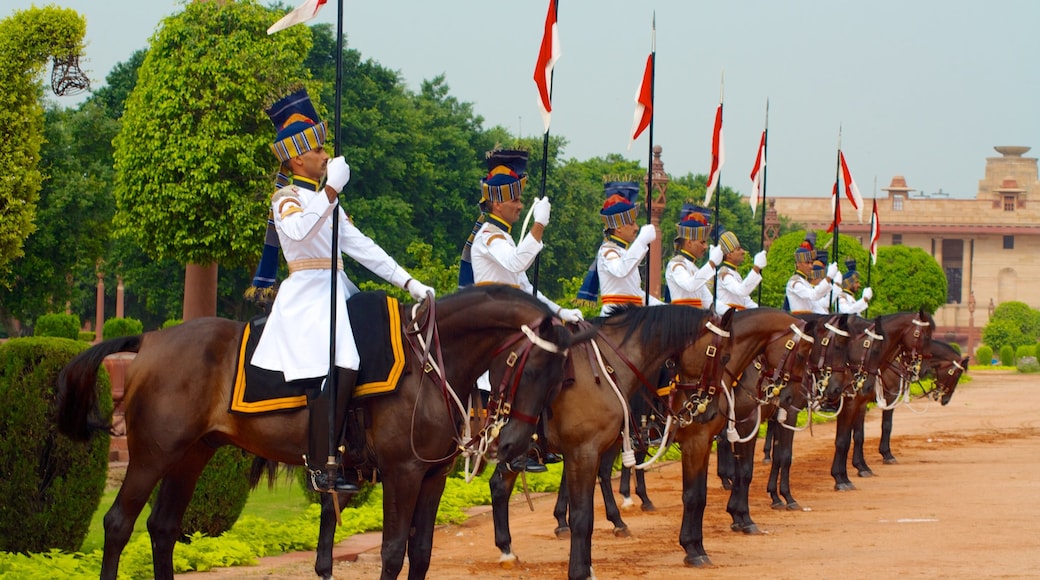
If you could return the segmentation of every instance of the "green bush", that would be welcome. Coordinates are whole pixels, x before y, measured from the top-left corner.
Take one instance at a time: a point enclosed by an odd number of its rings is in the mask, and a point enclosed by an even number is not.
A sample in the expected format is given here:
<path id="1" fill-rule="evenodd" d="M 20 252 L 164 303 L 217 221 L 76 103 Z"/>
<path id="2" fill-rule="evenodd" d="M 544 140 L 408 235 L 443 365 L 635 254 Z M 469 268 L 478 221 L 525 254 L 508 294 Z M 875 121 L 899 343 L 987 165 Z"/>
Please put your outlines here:
<path id="1" fill-rule="evenodd" d="M 164 329 L 181 324 L 184 321 L 180 319 L 168 319 L 162 324 L 161 329 Z"/>
<path id="2" fill-rule="evenodd" d="M 81 341 L 50 337 L 11 339 L 0 346 L 0 431 L 0 520 L 0 552 L 46 552 L 52 549 L 74 552 L 79 549 L 88 531 L 93 514 L 98 508 L 107 479 L 109 435 L 102 432 L 88 444 L 72 441 L 58 433 L 56 426 L 56 396 L 54 390 L 59 372 L 70 359 L 89 346 Z M 109 416 L 112 410 L 111 391 L 106 373 L 99 375 L 99 400 L 103 416 Z"/>
<path id="3" fill-rule="evenodd" d="M 975 360 L 978 365 L 990 365 L 993 358 L 993 351 L 991 347 L 983 345 L 976 349 Z"/>
<path id="4" fill-rule="evenodd" d="M 1017 365 L 1017 371 L 1024 373 L 1033 373 L 1040 372 L 1040 364 L 1035 356 L 1025 356 L 1019 358 Z"/>
<path id="5" fill-rule="evenodd" d="M 129 318 L 112 318 L 105 321 L 103 328 L 102 336 L 104 340 L 126 336 L 134 336 L 143 332 L 143 323 L 137 319 Z"/>
<path id="6" fill-rule="evenodd" d="M 1014 348 L 1010 344 L 1006 344 L 1000 348 L 1000 360 L 1002 366 L 1007 366 L 1011 367 L 1015 366 Z"/>
<path id="7" fill-rule="evenodd" d="M 37 319 L 34 328 L 34 336 L 43 337 L 58 337 L 77 340 L 79 335 L 80 321 L 79 317 L 73 314 L 55 313 L 41 315 Z"/>
<path id="8" fill-rule="evenodd" d="M 958 343 L 954 342 L 950 342 L 949 345 L 954 349 L 957 354 L 962 354 L 963 351 L 961 346 Z"/>
<path id="9" fill-rule="evenodd" d="M 78 333 L 77 339 L 83 342 L 93 343 L 96 337 L 96 333 L 92 331 L 82 331 Z"/>
<path id="10" fill-rule="evenodd" d="M 234 446 L 224 446 L 219 448 L 204 469 L 199 479 L 190 503 L 182 519 L 182 536 L 189 537 L 197 533 L 212 537 L 218 536 L 226 531 L 230 530 L 241 514 L 249 495 L 249 473 L 254 456 Z M 154 503 L 157 489 L 150 499 L 149 504 Z"/>
<path id="11" fill-rule="evenodd" d="M 1037 353 L 1035 344 L 1027 344 L 1025 345 L 1021 345 L 1017 347 L 1015 352 L 1016 360 L 1020 359 L 1024 357 L 1031 357 L 1035 358 Z"/>

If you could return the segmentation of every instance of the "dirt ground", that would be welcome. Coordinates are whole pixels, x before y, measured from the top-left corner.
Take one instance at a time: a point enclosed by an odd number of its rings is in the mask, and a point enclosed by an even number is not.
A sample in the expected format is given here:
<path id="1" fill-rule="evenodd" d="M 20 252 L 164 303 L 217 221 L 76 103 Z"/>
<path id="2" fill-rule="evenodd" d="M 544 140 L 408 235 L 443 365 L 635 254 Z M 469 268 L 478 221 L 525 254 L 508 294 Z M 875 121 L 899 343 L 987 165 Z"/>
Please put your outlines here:
<path id="1" fill-rule="evenodd" d="M 876 451 L 880 430 L 880 411 L 868 414 L 866 455 L 877 477 L 859 479 L 849 465 L 856 491 L 835 492 L 829 472 L 833 448 L 833 423 L 796 434 L 792 490 L 804 511 L 773 511 L 764 487 L 768 467 L 757 462 L 751 497 L 751 514 L 765 534 L 748 536 L 730 531 L 725 506 L 728 495 L 712 474 L 704 526 L 705 546 L 715 566 L 709 569 L 686 569 L 678 542 L 681 501 L 681 472 L 678 463 L 666 464 L 647 473 L 647 487 L 658 511 L 648 513 L 632 507 L 623 514 L 633 536 L 616 539 L 598 498 L 593 545 L 593 568 L 597 578 L 898 578 L 1034 578 L 1040 576 L 1040 421 L 1035 413 L 1040 402 L 1040 377 L 1000 371 L 974 372 L 971 382 L 963 382 L 948 407 L 926 400 L 896 410 L 892 448 L 899 463 L 885 466 Z M 569 542 L 554 538 L 553 494 L 535 499 L 533 513 L 519 495 L 511 506 L 513 546 L 521 561 L 510 571 L 499 567 L 490 514 L 474 516 L 462 525 L 438 528 L 429 579 L 566 578 Z M 312 557 L 289 564 L 266 563 L 253 567 L 178 576 L 206 580 L 206 576 L 258 578 L 314 578 Z M 379 548 L 361 554 L 357 562 L 336 562 L 334 573 L 337 578 L 379 578 Z"/>

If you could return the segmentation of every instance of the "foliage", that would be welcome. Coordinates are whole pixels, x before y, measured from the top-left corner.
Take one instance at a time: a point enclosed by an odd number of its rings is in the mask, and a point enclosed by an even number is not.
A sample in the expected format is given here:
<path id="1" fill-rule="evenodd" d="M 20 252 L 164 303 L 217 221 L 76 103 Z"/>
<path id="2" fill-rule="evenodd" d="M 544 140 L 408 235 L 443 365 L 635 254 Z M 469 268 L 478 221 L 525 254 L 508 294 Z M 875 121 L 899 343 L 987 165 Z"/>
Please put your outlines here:
<path id="1" fill-rule="evenodd" d="M 58 373 L 71 358 L 89 346 L 81 341 L 50 337 L 40 338 L 12 339 L 0 346 L 0 398 L 4 403 L 0 410 L 0 474 L 0 498 L 0 550 L 14 552 L 46 552 L 53 547 L 70 552 L 78 549 L 87 533 L 92 515 L 97 509 L 106 481 L 109 439 L 107 432 L 94 437 L 89 444 L 72 441 L 57 432 L 55 419 L 56 397 L 54 390 Z M 109 416 L 113 408 L 107 375 L 102 374 L 99 380 L 100 401 L 102 416 Z"/>
<path id="2" fill-rule="evenodd" d="M 1036 356 L 1025 356 L 1019 358 L 1017 362 L 1017 371 L 1023 373 L 1035 373 L 1040 372 L 1040 364 L 1038 361 Z"/>
<path id="3" fill-rule="evenodd" d="M 982 342 L 998 351 L 1005 345 L 1011 345 L 1014 349 L 1024 345 L 1034 345 L 1040 335 L 1040 311 L 1032 308 L 1023 302 L 1015 301 L 1009 301 L 1001 304 L 995 309 L 982 333 Z"/>
<path id="4" fill-rule="evenodd" d="M 872 284 L 874 295 L 869 311 L 870 316 L 875 316 L 922 309 L 930 315 L 945 304 L 947 295 L 947 280 L 944 272 L 938 262 L 924 250 L 902 245 L 879 247 L 878 252 L 878 262 L 873 268 L 873 277 Z M 859 264 L 867 264 L 864 258 Z"/>
<path id="5" fill-rule="evenodd" d="M 119 337 L 137 335 L 143 333 L 143 325 L 141 321 L 130 318 L 111 318 L 106 320 L 103 326 L 102 337 L 106 340 Z"/>
<path id="6" fill-rule="evenodd" d="M 75 340 L 79 338 L 80 319 L 76 314 L 53 313 L 42 315 L 38 318 L 34 326 L 34 336 L 44 336 L 65 338 Z"/>
<path id="7" fill-rule="evenodd" d="M 982 342 L 998 352 L 1002 351 L 1003 347 L 1007 346 L 1013 350 L 1016 346 L 1031 343 L 1021 332 L 1021 327 L 1011 320 L 1005 319 L 999 319 L 995 320 L 991 319 L 983 329 L 982 334 Z"/>
<path id="8" fill-rule="evenodd" d="M 962 349 L 961 345 L 955 342 L 950 342 L 949 344 L 958 355 L 962 354 Z"/>
<path id="9" fill-rule="evenodd" d="M 976 364 L 985 365 L 990 365 L 993 359 L 993 349 L 985 344 L 976 349 L 975 358 Z"/>
<path id="10" fill-rule="evenodd" d="M 182 519 L 182 536 L 194 538 L 200 535 L 215 537 L 231 529 L 240 516 L 249 496 L 248 476 L 254 456 L 236 447 L 224 446 L 219 448 L 207 464 L 198 480 L 190 502 Z M 158 490 L 155 490 L 149 500 L 149 505 L 154 505 Z"/>
<path id="11" fill-rule="evenodd" d="M 1015 352 L 1016 360 L 1019 360 L 1024 357 L 1036 357 L 1037 353 L 1037 345 L 1034 343 L 1029 343 L 1031 344 L 1020 345 L 1016 348 Z"/>
<path id="12" fill-rule="evenodd" d="M 96 333 L 92 331 L 82 331 L 78 333 L 77 338 L 78 340 L 91 343 L 96 339 Z"/>
<path id="13" fill-rule="evenodd" d="M 1014 348 L 1009 344 L 1005 344 L 1000 349 L 1000 357 L 1001 365 L 1009 367 L 1014 367 L 1015 365 Z"/>
<path id="14" fill-rule="evenodd" d="M 0 165 L 5 172 L 0 194 L 0 274 L 0 282 L 9 280 L 7 273 L 11 261 L 23 255 L 23 242 L 37 227 L 36 208 L 43 176 L 38 166 L 43 135 L 42 83 L 40 78 L 52 56 L 78 56 L 82 54 L 86 22 L 84 17 L 73 10 L 52 5 L 15 11 L 0 22 L 0 81 L 4 86 L 0 116 Z"/>
<path id="15" fill-rule="evenodd" d="M 115 141 L 116 234 L 134 241 L 152 259 L 201 264 L 252 265 L 264 231 L 272 167 L 269 145 L 273 130 L 262 109 L 308 76 L 301 58 L 310 49 L 310 33 L 305 27 L 293 27 L 274 36 L 264 34 L 277 13 L 252 1 L 234 2 L 194 2 L 163 21 L 138 72 L 137 83 L 126 101 L 121 130 Z"/>
<path id="16" fill-rule="evenodd" d="M 184 321 L 180 319 L 169 319 L 164 321 L 160 328 L 163 329 L 169 328 L 180 324 Z"/>

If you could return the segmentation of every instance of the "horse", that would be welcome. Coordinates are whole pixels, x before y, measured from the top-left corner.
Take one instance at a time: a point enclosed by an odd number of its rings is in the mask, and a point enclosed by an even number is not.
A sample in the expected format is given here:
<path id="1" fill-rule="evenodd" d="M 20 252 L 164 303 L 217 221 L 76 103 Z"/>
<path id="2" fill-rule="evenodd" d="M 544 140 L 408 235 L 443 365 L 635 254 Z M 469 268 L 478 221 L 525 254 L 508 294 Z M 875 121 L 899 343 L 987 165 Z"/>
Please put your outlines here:
<path id="1" fill-rule="evenodd" d="M 868 402 L 879 400 L 874 391 L 900 385 L 902 381 L 916 382 L 921 374 L 922 366 L 931 352 L 931 337 L 936 325 L 931 316 L 921 310 L 917 312 L 909 311 L 880 316 L 872 321 L 856 317 L 852 330 L 856 336 L 863 336 L 862 341 L 854 340 L 850 342 L 849 360 L 855 369 L 855 378 L 846 388 L 838 415 L 835 437 L 835 452 L 831 468 L 835 491 L 850 491 L 855 489 L 847 473 L 848 453 L 855 424 L 862 423 Z"/>
<path id="2" fill-rule="evenodd" d="M 574 381 L 551 402 L 547 430 L 550 444 L 564 453 L 564 475 L 569 493 L 570 556 L 568 574 L 571 579 L 591 577 L 592 501 L 598 462 L 624 422 L 623 402 L 641 387 L 654 391 L 657 387 L 644 377 L 648 374 L 655 375 L 667 359 L 677 374 L 675 391 L 669 397 L 669 414 L 679 426 L 677 437 L 683 453 L 684 488 L 695 480 L 696 465 L 700 463 L 700 496 L 691 489 L 684 489 L 684 527 L 679 541 L 696 536 L 699 543 L 701 521 L 706 493 L 707 453 L 711 453 L 710 439 L 720 426 L 726 411 L 724 373 L 733 376 L 765 348 L 769 365 L 776 365 L 793 344 L 803 357 L 809 343 L 794 340 L 805 324 L 778 310 L 766 309 L 726 313 L 719 328 L 699 310 L 684 306 L 663 305 L 650 307 L 625 309 L 606 318 L 593 321 L 599 328 L 599 335 L 589 345 L 605 345 L 615 350 L 612 355 L 605 347 L 607 376 L 615 375 L 619 393 L 600 385 L 600 365 L 572 350 L 571 359 L 574 366 Z M 496 542 L 505 557 L 509 548 L 507 492 L 495 506 Z M 700 426 L 699 421 L 715 422 L 700 430 L 709 432 L 707 446 L 693 444 L 691 423 Z M 638 332 L 640 341 L 627 340 Z M 500 445 L 505 444 L 505 434 L 500 437 Z M 710 330 L 699 331 L 701 323 Z M 522 439 L 522 432 L 512 434 Z"/>
<path id="3" fill-rule="evenodd" d="M 364 454 L 382 479 L 384 494 L 384 525 L 382 547 L 382 579 L 397 578 L 407 549 L 410 578 L 424 578 L 429 566 L 435 517 L 448 472 L 462 443 L 458 433 L 464 419 L 461 404 L 456 409 L 449 400 L 466 400 L 478 376 L 489 369 L 493 380 L 509 385 L 507 402 L 516 416 L 536 415 L 545 405 L 546 387 L 560 382 L 571 333 L 554 320 L 547 307 L 526 292 L 502 286 L 480 286 L 424 303 L 412 321 L 407 306 L 399 305 L 401 319 L 412 323 L 405 334 L 405 369 L 394 393 L 356 399 L 350 404 L 365 415 Z M 75 440 L 88 440 L 93 430 L 108 428 L 97 418 L 97 369 L 104 357 L 115 352 L 138 352 L 127 372 L 125 411 L 130 458 L 124 482 L 104 520 L 105 537 L 101 579 L 116 579 L 120 555 L 132 532 L 133 525 L 157 482 L 162 482 L 147 525 L 153 548 L 154 577 L 173 579 L 173 549 L 180 535 L 181 520 L 201 472 L 219 445 L 232 444 L 272 462 L 300 465 L 307 446 L 308 421 L 306 409 L 258 415 L 229 414 L 229 402 L 245 323 L 212 317 L 192 320 L 164 330 L 106 341 L 79 354 L 60 372 L 58 388 L 59 428 Z M 323 511 L 323 532 L 328 544 L 320 546 L 314 572 L 323 579 L 331 577 L 331 527 L 327 528 Z"/>
<path id="4" fill-rule="evenodd" d="M 778 393 L 772 384 L 764 384 L 766 377 L 761 364 L 749 366 L 741 376 L 735 387 L 736 411 L 745 419 L 731 423 L 725 437 L 720 438 L 717 446 L 719 471 L 724 487 L 731 491 L 727 511 L 733 519 L 731 530 L 755 535 L 761 531 L 750 517 L 748 495 L 753 476 L 755 447 L 762 418 L 770 419 L 779 415 L 785 423 L 796 419 L 799 411 L 814 394 L 837 396 L 843 387 L 846 368 L 846 351 L 849 338 L 847 315 L 798 315 L 807 322 L 806 332 L 814 338 L 800 378 Z M 774 500 L 773 508 L 778 508 L 777 492 L 788 498 L 790 507 L 798 504 L 790 497 L 789 484 L 790 457 L 779 453 L 772 465 L 767 489 Z M 739 423 L 749 422 L 753 415 L 755 419 L 746 436 L 739 433 Z M 786 430 L 776 437 L 793 437 L 793 431 Z"/>
<path id="5" fill-rule="evenodd" d="M 961 377 L 968 369 L 968 357 L 964 357 L 949 344 L 932 338 L 930 349 L 930 357 L 926 357 L 923 376 L 934 378 L 934 388 L 923 395 L 938 401 L 943 407 L 950 402 Z M 892 395 L 888 385 L 900 385 L 901 378 L 896 371 L 896 367 L 888 366 L 882 373 L 882 383 L 885 387 L 880 394 L 875 389 L 876 403 L 883 408 L 881 425 L 882 431 L 879 448 L 884 464 L 893 464 L 897 462 L 890 445 L 894 408 L 900 401 L 909 402 L 909 387 L 896 390 L 894 399 L 891 403 L 887 400 Z M 859 477 L 871 477 L 873 473 L 865 460 L 863 449 L 865 412 L 859 414 L 853 428 L 853 451 L 852 464 L 857 468 Z"/>

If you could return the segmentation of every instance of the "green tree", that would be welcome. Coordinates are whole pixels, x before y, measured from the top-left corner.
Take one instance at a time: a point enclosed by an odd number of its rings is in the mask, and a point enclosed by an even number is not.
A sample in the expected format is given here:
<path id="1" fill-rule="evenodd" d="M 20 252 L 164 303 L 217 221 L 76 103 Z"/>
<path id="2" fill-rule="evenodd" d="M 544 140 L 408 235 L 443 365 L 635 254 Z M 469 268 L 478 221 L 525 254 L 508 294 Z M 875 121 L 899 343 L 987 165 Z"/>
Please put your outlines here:
<path id="1" fill-rule="evenodd" d="M 994 352 L 1001 352 L 1006 345 L 1012 349 L 1020 345 L 1031 343 L 1032 341 L 1023 334 L 1020 327 L 1014 322 L 1008 319 L 991 319 L 984 328 L 982 334 L 982 343 L 992 348 Z"/>
<path id="2" fill-rule="evenodd" d="M 898 245 L 881 247 L 878 251 L 878 262 L 873 268 L 873 275 L 876 279 L 871 281 L 875 296 L 868 311 L 871 316 L 881 315 L 904 311 L 914 311 L 921 309 L 930 314 L 934 314 L 937 309 L 946 303 L 947 291 L 947 280 L 944 272 L 936 260 L 922 249 Z M 865 260 L 859 263 L 867 264 Z"/>
<path id="3" fill-rule="evenodd" d="M 10 16 L 0 21 L 0 81 L 4 86 L 0 116 L 0 167 L 4 168 L 3 186 L 0 190 L 0 224 L 0 281 L 6 281 L 10 262 L 23 254 L 23 242 L 36 228 L 36 208 L 43 176 L 38 165 L 43 134 L 42 82 L 40 77 L 52 56 L 77 56 L 82 55 L 86 21 L 80 14 L 70 9 L 48 6 L 16 11 Z"/>
<path id="4" fill-rule="evenodd" d="M 1024 302 L 1016 301 L 1010 301 L 999 304 L 988 321 L 1007 321 L 1017 328 L 1022 337 L 1022 342 L 1016 342 L 1015 346 L 1035 342 L 1040 334 L 1040 311 L 1033 309 Z"/>
<path id="5" fill-rule="evenodd" d="M 180 264 L 207 267 L 218 264 L 234 267 L 254 267 L 264 230 L 273 170 L 269 146 L 273 130 L 262 109 L 310 77 L 302 62 L 311 45 L 311 33 L 306 27 L 294 27 L 268 37 L 266 30 L 279 14 L 252 1 L 228 2 L 195 2 L 186 5 L 184 11 L 164 19 L 138 72 L 137 81 L 125 105 L 122 129 L 115 141 L 116 235 L 130 239 L 153 260 L 174 260 Z"/>

